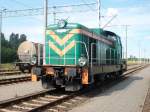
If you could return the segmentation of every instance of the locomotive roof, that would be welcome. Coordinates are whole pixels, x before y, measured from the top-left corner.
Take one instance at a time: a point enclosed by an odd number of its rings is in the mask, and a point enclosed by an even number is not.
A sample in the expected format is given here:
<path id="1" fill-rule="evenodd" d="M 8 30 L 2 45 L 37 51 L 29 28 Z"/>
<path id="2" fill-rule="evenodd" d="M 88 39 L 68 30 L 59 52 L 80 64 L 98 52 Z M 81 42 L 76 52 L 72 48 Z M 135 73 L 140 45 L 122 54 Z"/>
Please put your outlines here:
<path id="1" fill-rule="evenodd" d="M 88 28 L 80 24 L 76 23 L 67 23 L 66 27 L 64 28 L 67 29 L 75 29 L 75 28 L 88 30 Z M 47 29 L 61 29 L 63 28 L 59 28 L 58 24 L 50 24 L 52 25 L 48 25 Z"/>
<path id="2" fill-rule="evenodd" d="M 111 35 L 109 36 L 117 36 L 115 33 L 110 31 L 105 30 L 101 33 L 104 35 L 107 36 Z"/>
<path id="3" fill-rule="evenodd" d="M 119 36 L 115 33 L 110 31 L 104 30 L 103 35 L 108 36 L 106 37 L 111 36 L 113 36 L 117 38 L 120 38 L 120 36 Z"/>
<path id="4" fill-rule="evenodd" d="M 111 41 L 115 41 L 113 37 L 112 39 L 112 36 L 118 37 L 120 36 L 118 36 L 114 33 L 113 32 L 104 30 L 100 28 L 88 28 L 78 23 L 67 23 L 67 26 L 66 24 L 65 29 L 83 29 L 87 31 L 92 32 L 103 37 L 104 38 L 106 38 Z M 59 28 L 58 24 L 52 24 L 48 26 L 47 29 L 47 30 L 51 29 L 52 30 L 61 29 L 63 28 Z"/>
<path id="5" fill-rule="evenodd" d="M 90 30 L 98 35 L 102 35 L 104 37 L 102 38 L 107 38 L 109 40 L 113 41 L 115 40 L 111 37 L 114 36 L 116 37 L 117 36 L 115 33 L 108 31 L 106 31 L 100 28 L 91 28 Z"/>

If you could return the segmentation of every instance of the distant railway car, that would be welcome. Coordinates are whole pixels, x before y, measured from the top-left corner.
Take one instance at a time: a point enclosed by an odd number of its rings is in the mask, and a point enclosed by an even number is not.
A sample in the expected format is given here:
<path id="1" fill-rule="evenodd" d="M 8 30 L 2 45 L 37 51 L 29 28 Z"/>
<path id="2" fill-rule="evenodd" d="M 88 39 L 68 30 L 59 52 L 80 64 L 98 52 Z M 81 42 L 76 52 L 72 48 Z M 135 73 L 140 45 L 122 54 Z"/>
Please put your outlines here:
<path id="1" fill-rule="evenodd" d="M 68 22 L 62 20 L 58 24 L 48 25 L 45 40 L 45 63 L 41 66 L 37 66 L 33 68 L 33 76 L 41 77 L 41 81 L 44 88 L 56 87 L 64 87 L 68 91 L 75 91 L 80 89 L 85 86 L 98 82 L 108 77 L 114 76 L 115 77 L 122 75 L 126 68 L 124 61 L 122 61 L 122 46 L 121 41 L 119 36 L 112 32 L 103 30 L 104 29 L 97 28 L 93 28 L 91 29 L 77 23 L 66 23 Z"/>
<path id="2" fill-rule="evenodd" d="M 41 44 L 28 41 L 24 41 L 26 42 L 23 42 L 19 45 L 17 53 L 18 54 L 19 62 L 16 62 L 16 66 L 18 66 L 21 71 L 24 72 L 25 70 L 29 70 L 27 71 L 31 72 L 32 67 L 38 64 L 42 64 L 43 49 L 43 45 Z"/>

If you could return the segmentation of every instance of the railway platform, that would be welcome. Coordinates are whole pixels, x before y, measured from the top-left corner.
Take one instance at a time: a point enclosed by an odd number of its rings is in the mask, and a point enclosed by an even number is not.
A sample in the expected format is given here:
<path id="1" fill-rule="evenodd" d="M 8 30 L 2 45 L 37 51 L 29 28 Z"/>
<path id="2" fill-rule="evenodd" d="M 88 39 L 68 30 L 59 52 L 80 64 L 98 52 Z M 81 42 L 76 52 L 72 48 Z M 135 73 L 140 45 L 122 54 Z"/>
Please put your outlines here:
<path id="1" fill-rule="evenodd" d="M 150 85 L 150 74 L 149 76 L 150 67 L 149 67 L 134 74 L 130 76 L 125 80 L 113 86 L 108 89 L 104 90 L 101 92 L 97 91 L 97 95 L 92 98 L 91 98 L 84 103 L 77 107 L 76 107 L 68 112 L 143 112 L 150 112 L 149 107 L 150 107 L 149 103 L 148 103 L 144 103 L 146 98 L 148 102 L 150 102 L 148 94 L 147 96 L 148 89 Z M 144 106 L 145 108 L 145 109 L 143 108 Z M 145 104 L 145 106 L 143 105 Z"/>

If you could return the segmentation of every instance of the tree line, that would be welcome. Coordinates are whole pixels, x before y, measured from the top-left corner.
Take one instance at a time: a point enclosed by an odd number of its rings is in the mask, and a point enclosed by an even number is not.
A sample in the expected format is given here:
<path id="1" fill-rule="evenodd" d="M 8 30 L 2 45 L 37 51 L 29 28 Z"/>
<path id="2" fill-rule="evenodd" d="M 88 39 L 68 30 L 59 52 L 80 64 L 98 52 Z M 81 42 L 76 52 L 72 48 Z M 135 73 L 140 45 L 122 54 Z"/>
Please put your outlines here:
<path id="1" fill-rule="evenodd" d="M 27 36 L 24 34 L 22 34 L 18 35 L 20 34 L 11 33 L 11 36 L 10 34 L 9 39 L 6 39 L 4 34 L 2 32 L 1 35 L 1 62 L 4 63 L 11 63 L 17 61 L 18 57 L 17 55 L 17 51 L 18 47 L 22 42 L 27 40 Z"/>

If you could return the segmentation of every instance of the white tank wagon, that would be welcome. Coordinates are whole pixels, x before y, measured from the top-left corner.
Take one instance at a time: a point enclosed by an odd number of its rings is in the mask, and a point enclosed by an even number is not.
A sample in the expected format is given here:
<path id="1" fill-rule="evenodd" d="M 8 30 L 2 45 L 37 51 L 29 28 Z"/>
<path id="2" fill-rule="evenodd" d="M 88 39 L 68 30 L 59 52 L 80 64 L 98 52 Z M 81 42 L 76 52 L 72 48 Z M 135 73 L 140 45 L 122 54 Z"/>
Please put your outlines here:
<path id="1" fill-rule="evenodd" d="M 16 66 L 18 66 L 21 71 L 24 72 L 25 70 L 29 70 L 27 71 L 31 72 L 32 67 L 36 65 L 42 65 L 43 51 L 43 45 L 39 43 L 36 43 L 28 41 L 25 41 L 23 42 L 19 45 L 17 53 L 18 55 L 19 60 L 20 61 L 16 62 Z"/>

